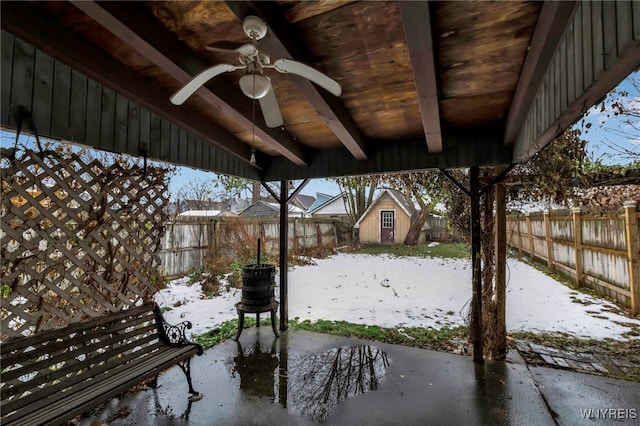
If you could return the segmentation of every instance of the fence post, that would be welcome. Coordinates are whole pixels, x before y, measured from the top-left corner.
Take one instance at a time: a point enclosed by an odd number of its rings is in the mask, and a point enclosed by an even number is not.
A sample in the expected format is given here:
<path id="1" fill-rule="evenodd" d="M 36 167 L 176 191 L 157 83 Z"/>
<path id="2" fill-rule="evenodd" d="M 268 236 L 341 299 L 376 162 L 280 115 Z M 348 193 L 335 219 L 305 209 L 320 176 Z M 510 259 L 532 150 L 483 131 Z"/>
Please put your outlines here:
<path id="1" fill-rule="evenodd" d="M 578 287 L 583 285 L 582 251 L 582 234 L 581 215 L 581 211 L 580 207 L 575 207 L 571 209 L 573 222 L 574 234 L 575 267 L 576 273 L 576 283 Z"/>
<path id="2" fill-rule="evenodd" d="M 547 262 L 549 270 L 554 270 L 555 265 L 553 258 L 553 243 L 551 233 L 550 214 L 549 210 L 544 210 L 543 215 L 544 215 L 545 233 L 545 239 L 547 251 Z"/>
<path id="3" fill-rule="evenodd" d="M 534 248 L 534 243 L 532 231 L 531 221 L 529 212 L 528 211 L 525 215 L 529 244 L 529 250 L 530 258 L 533 262 L 535 253 Z"/>
<path id="4" fill-rule="evenodd" d="M 298 236 L 296 230 L 297 230 L 299 218 L 295 217 L 293 221 L 293 252 L 297 255 L 301 252 L 298 243 Z"/>
<path id="5" fill-rule="evenodd" d="M 633 316 L 640 313 L 640 270 L 638 237 L 639 239 L 638 227 L 636 213 L 637 201 L 625 201 L 623 205 L 625 212 L 626 241 L 629 281 L 629 288 L 631 296 L 631 307 Z"/>
<path id="6" fill-rule="evenodd" d="M 323 242 L 320 225 L 319 223 L 316 223 L 316 233 L 317 243 L 317 247 L 320 248 L 322 247 Z"/>
<path id="7" fill-rule="evenodd" d="M 212 219 L 210 226 L 211 226 L 209 240 L 210 253 L 215 257 L 220 255 L 220 219 Z"/>
<path id="8" fill-rule="evenodd" d="M 518 243 L 517 247 L 519 255 L 520 254 L 522 254 L 523 250 L 522 236 L 521 229 L 520 230 L 521 226 L 522 218 L 519 214 L 516 218 L 516 223 L 518 238 Z"/>

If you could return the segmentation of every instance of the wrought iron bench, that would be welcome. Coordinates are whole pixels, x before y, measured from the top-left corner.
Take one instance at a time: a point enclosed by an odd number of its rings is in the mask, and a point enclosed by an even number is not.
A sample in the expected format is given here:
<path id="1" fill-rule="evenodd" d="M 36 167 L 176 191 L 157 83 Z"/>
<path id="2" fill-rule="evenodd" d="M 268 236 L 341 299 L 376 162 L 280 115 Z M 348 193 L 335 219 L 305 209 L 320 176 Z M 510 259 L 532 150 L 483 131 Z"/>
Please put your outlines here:
<path id="1" fill-rule="evenodd" d="M 156 303 L 148 303 L 141 306 L 74 324 L 60 329 L 48 330 L 28 337 L 11 339 L 0 344 L 1 362 L 1 425 L 27 425 L 60 424 L 120 394 L 146 379 L 151 378 L 150 386 L 156 387 L 159 373 L 175 364 L 179 365 L 185 374 L 192 399 L 199 399 L 203 396 L 193 389 L 190 371 L 190 360 L 193 355 L 203 353 L 202 346 L 186 340 L 185 331 L 191 327 L 191 322 L 186 322 L 173 326 L 166 323 Z"/>

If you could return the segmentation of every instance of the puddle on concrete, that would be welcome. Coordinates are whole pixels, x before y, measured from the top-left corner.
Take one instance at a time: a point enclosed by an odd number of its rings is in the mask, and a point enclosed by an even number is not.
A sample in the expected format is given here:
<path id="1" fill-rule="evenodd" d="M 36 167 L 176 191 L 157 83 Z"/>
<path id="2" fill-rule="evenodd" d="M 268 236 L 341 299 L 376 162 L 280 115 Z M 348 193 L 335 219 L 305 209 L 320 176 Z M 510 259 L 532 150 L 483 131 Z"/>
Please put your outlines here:
<path id="1" fill-rule="evenodd" d="M 315 421 L 323 422 L 335 406 L 341 401 L 377 389 L 385 378 L 390 364 L 388 355 L 377 347 L 368 345 L 355 345 L 332 348 L 324 352 L 309 354 L 288 353 L 282 348 L 277 348 L 275 339 L 270 348 L 266 348 L 257 343 L 246 349 L 238 343 L 238 350 L 232 370 L 232 376 L 239 376 L 240 390 L 247 397 L 267 398 L 291 412 L 309 417 Z"/>

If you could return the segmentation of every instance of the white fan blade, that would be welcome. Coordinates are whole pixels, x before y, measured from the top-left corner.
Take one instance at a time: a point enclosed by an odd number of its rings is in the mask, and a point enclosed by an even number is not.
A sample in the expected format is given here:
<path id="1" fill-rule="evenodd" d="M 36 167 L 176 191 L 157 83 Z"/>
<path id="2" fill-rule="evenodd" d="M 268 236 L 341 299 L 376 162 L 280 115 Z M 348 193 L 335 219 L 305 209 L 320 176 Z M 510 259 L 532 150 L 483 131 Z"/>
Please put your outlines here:
<path id="1" fill-rule="evenodd" d="M 228 64 L 219 64 L 204 70 L 198 74 L 184 86 L 171 96 L 170 101 L 175 105 L 181 105 L 198 89 L 204 84 L 211 79 L 222 73 L 234 71 L 242 67 L 238 67 Z"/>
<path id="2" fill-rule="evenodd" d="M 273 87 L 270 87 L 266 95 L 259 99 L 260 104 L 267 127 L 272 128 L 279 127 L 283 125 L 283 118 L 281 114 L 277 99 L 274 92 Z"/>
<path id="3" fill-rule="evenodd" d="M 227 41 L 220 41 L 222 42 L 217 42 L 210 45 L 206 46 L 206 50 L 212 51 L 227 52 L 237 52 L 249 56 L 254 54 L 257 52 L 257 48 L 253 45 L 248 43 L 239 43 Z"/>
<path id="4" fill-rule="evenodd" d="M 334 80 L 313 68 L 299 62 L 287 59 L 279 59 L 273 64 L 273 68 L 282 73 L 291 73 L 305 78 L 313 82 L 338 97 L 341 95 L 342 91 L 340 84 Z"/>

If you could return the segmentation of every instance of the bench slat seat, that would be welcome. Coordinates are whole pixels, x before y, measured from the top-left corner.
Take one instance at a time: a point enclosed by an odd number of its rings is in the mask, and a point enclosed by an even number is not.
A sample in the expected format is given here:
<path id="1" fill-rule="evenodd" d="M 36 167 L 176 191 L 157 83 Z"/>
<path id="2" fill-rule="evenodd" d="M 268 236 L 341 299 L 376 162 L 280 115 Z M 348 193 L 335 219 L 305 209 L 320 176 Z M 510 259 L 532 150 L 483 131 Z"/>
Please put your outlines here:
<path id="1" fill-rule="evenodd" d="M 82 391 L 64 392 L 59 392 L 49 398 L 42 399 L 32 406 L 26 407 L 16 413 L 16 420 L 2 425 L 22 425 L 27 426 L 36 424 L 49 425 L 60 424 L 56 419 L 71 418 L 96 406 L 103 402 L 111 399 L 124 392 L 144 380 L 174 365 L 177 357 L 183 358 L 192 356 L 194 352 L 188 348 L 164 348 L 161 355 L 155 356 L 144 363 L 104 374 L 99 379 L 84 383 Z"/>
<path id="2" fill-rule="evenodd" d="M 174 365 L 178 365 L 186 375 L 189 391 L 196 399 L 202 396 L 191 387 L 190 362 L 192 355 L 202 355 L 202 347 L 185 339 L 185 330 L 192 326 L 187 322 L 174 326 L 165 323 L 156 303 L 148 303 L 138 307 L 97 318 L 60 329 L 46 331 L 29 337 L 12 339 L 0 344 L 0 351 L 2 356 L 1 419 L 3 425 L 39 425 L 60 424 L 122 393 L 146 379 L 154 378 L 151 384 L 155 386 L 159 373 Z"/>

